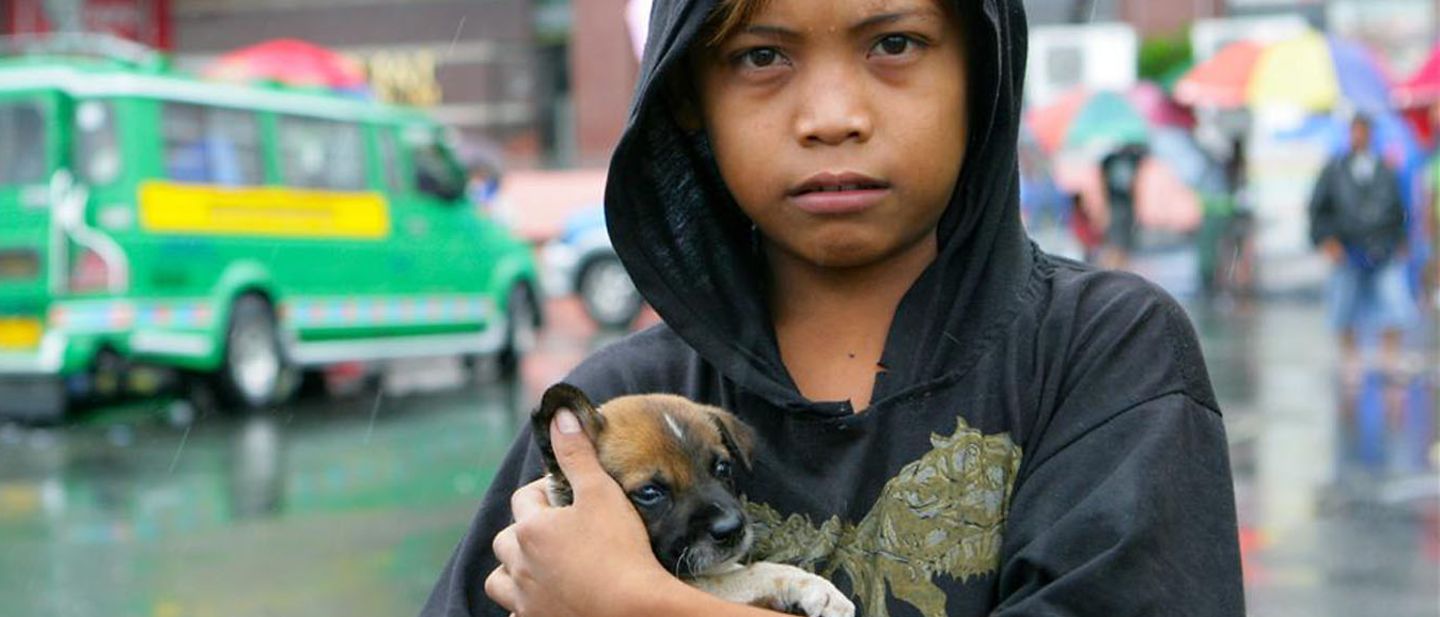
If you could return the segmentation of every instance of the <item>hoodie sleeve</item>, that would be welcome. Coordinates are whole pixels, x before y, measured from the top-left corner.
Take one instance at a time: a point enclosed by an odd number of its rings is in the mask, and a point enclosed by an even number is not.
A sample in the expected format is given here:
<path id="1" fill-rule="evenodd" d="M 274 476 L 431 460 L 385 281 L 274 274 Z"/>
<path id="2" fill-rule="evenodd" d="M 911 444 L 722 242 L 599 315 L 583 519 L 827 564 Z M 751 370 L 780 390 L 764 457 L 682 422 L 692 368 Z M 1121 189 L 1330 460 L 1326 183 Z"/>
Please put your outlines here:
<path id="1" fill-rule="evenodd" d="M 1219 617 L 1244 615 L 1236 516 L 1225 431 L 1213 398 L 1192 328 L 1174 301 L 1130 277 L 1099 275 L 1110 282 L 1096 286 L 1105 306 L 1076 321 L 1087 323 L 1065 362 L 1070 370 L 1065 396 L 1036 436 L 1012 495 L 1001 558 L 996 616 L 1187 615 Z"/>

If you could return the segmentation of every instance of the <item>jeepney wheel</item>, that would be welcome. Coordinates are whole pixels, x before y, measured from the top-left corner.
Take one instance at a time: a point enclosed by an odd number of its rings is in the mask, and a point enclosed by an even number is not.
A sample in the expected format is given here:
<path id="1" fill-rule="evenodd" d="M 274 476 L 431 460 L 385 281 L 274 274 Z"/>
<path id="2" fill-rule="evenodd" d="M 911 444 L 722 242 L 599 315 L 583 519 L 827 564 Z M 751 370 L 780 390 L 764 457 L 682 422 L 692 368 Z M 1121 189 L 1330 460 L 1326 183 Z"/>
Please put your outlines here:
<path id="1" fill-rule="evenodd" d="M 287 368 L 278 333 L 275 316 L 270 303 L 262 297 L 254 294 L 248 294 L 238 298 L 233 306 L 225 343 L 224 356 L 217 378 L 227 406 L 242 410 L 255 410 L 276 405 L 284 400 L 287 389 Z"/>
<path id="2" fill-rule="evenodd" d="M 502 376 L 510 377 L 518 374 L 521 359 L 535 349 L 538 340 L 540 319 L 539 307 L 527 285 L 520 284 L 511 289 L 507 303 L 507 327 L 505 343 L 499 354 L 498 361 Z"/>

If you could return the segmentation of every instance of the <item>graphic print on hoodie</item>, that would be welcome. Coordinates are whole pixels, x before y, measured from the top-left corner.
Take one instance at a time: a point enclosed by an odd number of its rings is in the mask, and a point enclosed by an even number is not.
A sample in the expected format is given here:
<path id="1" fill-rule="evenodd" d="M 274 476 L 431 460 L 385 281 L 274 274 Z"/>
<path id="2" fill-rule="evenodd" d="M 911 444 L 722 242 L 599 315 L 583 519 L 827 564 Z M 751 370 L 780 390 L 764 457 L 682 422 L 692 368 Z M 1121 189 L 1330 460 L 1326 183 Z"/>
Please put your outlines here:
<path id="1" fill-rule="evenodd" d="M 1193 330 L 1177 303 L 1132 274 L 1101 272 L 1045 254 L 1028 242 L 1019 218 L 1016 151 L 1026 45 L 1021 0 L 955 0 L 969 46 L 970 132 L 965 165 L 938 230 L 939 255 L 903 297 L 888 335 L 869 408 L 857 415 L 847 402 L 814 402 L 801 395 L 782 363 L 764 295 L 765 268 L 749 223 L 726 190 L 703 134 L 681 128 L 666 97 L 666 77 L 681 69 L 715 0 L 657 0 L 630 123 L 612 158 L 606 197 L 607 223 L 618 254 L 664 323 L 596 351 L 566 378 L 599 402 L 625 394 L 667 392 L 730 410 L 756 430 L 754 466 L 735 475 L 760 538 L 752 558 L 799 565 L 830 578 L 870 616 L 1092 615 L 1139 614 L 1227 616 L 1244 614 L 1233 492 L 1223 426 Z M 426 617 L 507 614 L 484 595 L 483 580 L 497 565 L 490 542 L 511 520 L 508 496 L 543 472 L 527 426 L 519 435 L 422 612 Z"/>

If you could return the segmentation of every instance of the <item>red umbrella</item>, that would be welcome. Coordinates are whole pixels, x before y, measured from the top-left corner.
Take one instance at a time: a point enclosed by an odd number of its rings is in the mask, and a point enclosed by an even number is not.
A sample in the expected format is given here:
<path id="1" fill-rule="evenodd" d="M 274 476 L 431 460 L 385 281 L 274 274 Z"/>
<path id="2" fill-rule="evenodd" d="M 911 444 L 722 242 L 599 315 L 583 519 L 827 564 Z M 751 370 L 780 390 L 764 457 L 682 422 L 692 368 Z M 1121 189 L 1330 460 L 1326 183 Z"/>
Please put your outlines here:
<path id="1" fill-rule="evenodd" d="M 1264 49 L 1262 45 L 1248 41 L 1239 41 L 1223 48 L 1219 53 L 1192 69 L 1175 86 L 1176 99 L 1190 106 L 1233 108 L 1241 107 L 1246 104 L 1251 75 Z"/>
<path id="2" fill-rule="evenodd" d="M 1077 88 L 1067 93 L 1051 104 L 1030 111 L 1026 119 L 1037 140 L 1047 152 L 1054 153 L 1063 146 L 1066 134 L 1072 122 L 1092 96 L 1091 92 L 1083 88 Z"/>
<path id="3" fill-rule="evenodd" d="M 1397 86 L 1394 91 L 1394 98 L 1401 107 L 1416 107 L 1426 105 L 1440 101 L 1440 45 L 1436 45 L 1420 69 L 1408 79 Z"/>
<path id="4" fill-rule="evenodd" d="M 332 50 L 304 41 L 292 39 L 278 39 L 250 46 L 221 56 L 203 72 L 207 77 L 228 81 L 269 80 L 296 86 L 315 86 L 342 89 L 363 88 L 366 83 L 364 71 L 360 64 Z"/>

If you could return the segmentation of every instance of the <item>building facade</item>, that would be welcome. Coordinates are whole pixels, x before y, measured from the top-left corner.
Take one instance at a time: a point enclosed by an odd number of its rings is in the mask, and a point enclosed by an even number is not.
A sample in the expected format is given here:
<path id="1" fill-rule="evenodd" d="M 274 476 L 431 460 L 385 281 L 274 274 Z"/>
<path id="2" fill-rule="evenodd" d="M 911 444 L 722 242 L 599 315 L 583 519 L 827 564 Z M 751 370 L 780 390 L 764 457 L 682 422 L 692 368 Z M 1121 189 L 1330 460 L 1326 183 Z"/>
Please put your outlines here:
<path id="1" fill-rule="evenodd" d="M 537 53 L 532 0 L 4 0 L 4 32 L 25 34 L 64 31 L 106 32 L 172 52 L 179 68 L 197 70 L 226 52 L 272 39 L 299 38 L 336 50 L 364 63 L 374 92 L 383 100 L 425 108 L 440 120 L 460 130 L 468 141 L 490 142 L 518 166 L 539 165 L 547 156 L 543 135 L 556 133 L 546 103 L 553 98 L 542 53 Z"/>

